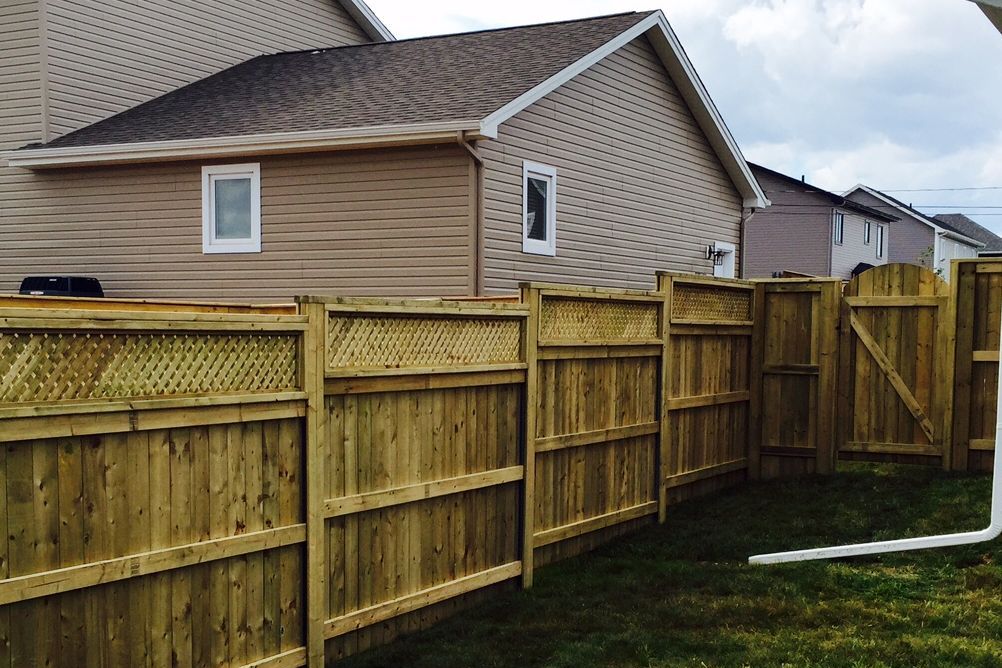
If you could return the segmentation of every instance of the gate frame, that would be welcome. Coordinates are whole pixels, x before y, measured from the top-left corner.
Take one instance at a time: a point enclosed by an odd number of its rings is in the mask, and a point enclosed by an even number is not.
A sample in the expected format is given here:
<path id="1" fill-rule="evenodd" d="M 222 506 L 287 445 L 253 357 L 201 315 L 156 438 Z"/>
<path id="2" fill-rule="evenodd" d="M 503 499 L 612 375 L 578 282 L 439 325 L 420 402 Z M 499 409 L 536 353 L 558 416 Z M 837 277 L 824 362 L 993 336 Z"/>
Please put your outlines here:
<path id="1" fill-rule="evenodd" d="M 951 291 L 956 289 L 930 270 L 910 264 L 886 264 L 864 272 L 887 272 L 893 267 L 901 267 L 903 271 L 926 272 L 935 279 L 933 295 L 846 295 L 852 281 L 846 284 L 840 302 L 840 317 L 838 399 L 836 408 L 837 450 L 840 460 L 843 453 L 858 453 L 874 457 L 916 456 L 921 457 L 939 457 L 944 471 L 953 469 L 953 392 L 956 339 L 956 299 Z M 912 388 L 907 386 L 883 351 L 875 341 L 868 342 L 868 331 L 860 332 L 855 325 L 858 318 L 854 313 L 863 308 L 903 309 L 908 308 L 935 308 L 934 348 L 930 389 L 932 398 L 927 416 L 922 406 L 917 405 Z M 898 398 L 929 438 L 931 452 L 915 452 L 909 450 L 927 446 L 891 443 L 866 444 L 862 447 L 848 448 L 855 425 L 854 388 L 856 377 L 856 339 L 867 348 L 870 357 L 886 381 L 894 387 Z M 928 426 L 923 425 L 920 415 L 928 421 Z M 870 344 L 878 346 L 875 351 Z"/>

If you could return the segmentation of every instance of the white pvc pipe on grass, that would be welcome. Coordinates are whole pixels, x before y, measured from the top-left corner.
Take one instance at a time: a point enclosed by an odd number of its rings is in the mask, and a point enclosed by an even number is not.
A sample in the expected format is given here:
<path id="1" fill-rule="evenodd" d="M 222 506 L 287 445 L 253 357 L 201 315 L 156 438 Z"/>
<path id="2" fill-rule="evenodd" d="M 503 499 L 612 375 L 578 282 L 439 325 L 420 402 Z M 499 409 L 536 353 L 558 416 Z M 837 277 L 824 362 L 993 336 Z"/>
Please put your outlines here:
<path id="1" fill-rule="evenodd" d="M 997 412 L 990 521 L 988 527 L 983 530 L 926 537 L 885 541 L 839 546 L 757 555 L 749 558 L 749 564 L 769 564 L 848 557 L 853 556 L 944 547 L 985 542 L 997 538 L 1002 532 L 1002 382 L 998 382 L 999 389 L 996 402 Z M 1002 335 L 1000 335 L 1000 349 L 1002 349 Z M 1002 368 L 1000 368 L 1000 381 L 1002 381 Z"/>

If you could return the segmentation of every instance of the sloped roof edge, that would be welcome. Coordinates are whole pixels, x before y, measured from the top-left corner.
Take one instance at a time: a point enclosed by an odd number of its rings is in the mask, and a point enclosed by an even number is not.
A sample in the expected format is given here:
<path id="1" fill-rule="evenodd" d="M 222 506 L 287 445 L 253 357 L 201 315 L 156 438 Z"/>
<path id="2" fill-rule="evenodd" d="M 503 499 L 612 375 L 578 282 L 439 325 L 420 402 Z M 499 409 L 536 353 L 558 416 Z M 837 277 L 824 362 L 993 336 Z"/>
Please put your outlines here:
<path id="1" fill-rule="evenodd" d="M 657 10 L 631 28 L 494 112 L 481 122 L 481 134 L 496 138 L 499 125 L 566 83 L 579 74 L 645 33 L 668 72 L 743 198 L 743 205 L 750 208 L 764 208 L 770 204 L 728 128 L 662 11 Z"/>
<path id="2" fill-rule="evenodd" d="M 781 179 L 795 186 L 801 186 L 810 190 L 803 190 L 802 192 L 815 195 L 827 200 L 834 206 L 850 209 L 871 217 L 888 222 L 898 221 L 896 217 L 848 199 L 844 196 L 837 194 L 783 173 L 755 163 L 748 163 L 754 172 L 764 172 Z"/>
<path id="3" fill-rule="evenodd" d="M 973 247 L 984 247 L 983 243 L 947 228 L 931 217 L 922 213 L 887 194 L 862 184 L 858 184 L 844 193 L 847 198 L 857 191 L 862 191 L 882 201 L 915 220 L 926 225 L 937 232 Z"/>
<path id="4" fill-rule="evenodd" d="M 395 41 L 395 37 L 363 0 L 339 0 L 347 12 L 356 20 L 369 37 L 375 41 Z"/>
<path id="5" fill-rule="evenodd" d="M 658 9 L 599 47 L 482 118 L 464 118 L 433 123 L 417 123 L 358 128 L 336 128 L 306 132 L 280 132 L 263 135 L 220 136 L 189 139 L 58 147 L 26 147 L 0 155 L 12 166 L 34 169 L 64 166 L 76 166 L 202 158 L 220 155 L 252 155 L 257 153 L 372 145 L 391 140 L 428 141 L 443 132 L 458 132 L 469 138 L 496 137 L 499 125 L 596 63 L 642 35 L 646 35 L 742 198 L 745 207 L 764 208 L 770 203 L 758 183 L 731 134 L 662 12 Z"/>

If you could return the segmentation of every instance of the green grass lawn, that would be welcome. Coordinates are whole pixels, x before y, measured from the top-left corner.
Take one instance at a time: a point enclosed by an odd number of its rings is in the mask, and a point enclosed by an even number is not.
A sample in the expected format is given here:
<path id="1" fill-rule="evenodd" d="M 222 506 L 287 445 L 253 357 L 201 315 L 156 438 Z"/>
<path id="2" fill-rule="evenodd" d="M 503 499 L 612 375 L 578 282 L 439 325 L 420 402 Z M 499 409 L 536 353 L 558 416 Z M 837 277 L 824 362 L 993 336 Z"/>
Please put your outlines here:
<path id="1" fill-rule="evenodd" d="M 346 668 L 372 668 L 377 666 L 448 667 L 717 666 L 1002 666 L 1002 541 L 956 548 L 824 562 L 752 567 L 745 563 L 749 554 L 983 528 L 987 523 L 990 494 L 990 477 L 950 475 L 922 468 L 853 466 L 833 476 L 754 484 L 673 507 L 667 524 L 538 571 L 532 591 L 507 594 L 438 626 L 339 663 Z"/>

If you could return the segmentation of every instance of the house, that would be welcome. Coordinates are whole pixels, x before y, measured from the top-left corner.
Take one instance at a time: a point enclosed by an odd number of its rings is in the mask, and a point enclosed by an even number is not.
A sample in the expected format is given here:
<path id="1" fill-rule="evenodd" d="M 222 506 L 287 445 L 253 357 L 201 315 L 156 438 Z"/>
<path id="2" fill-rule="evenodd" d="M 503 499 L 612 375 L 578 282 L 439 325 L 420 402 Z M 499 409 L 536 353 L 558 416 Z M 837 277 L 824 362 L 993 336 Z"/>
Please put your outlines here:
<path id="1" fill-rule="evenodd" d="M 966 235 L 947 222 L 927 216 L 911 206 L 887 194 L 863 185 L 858 185 L 845 193 L 845 197 L 858 203 L 892 213 L 898 217 L 889 247 L 889 262 L 916 264 L 927 267 L 949 281 L 950 260 L 975 257 L 984 244 Z"/>
<path id="2" fill-rule="evenodd" d="M 409 296 L 507 294 L 525 279 L 650 289 L 655 269 L 736 275 L 743 218 L 768 202 L 661 11 L 396 41 L 361 2 L 303 1 L 295 11 L 265 0 L 244 3 L 247 25 L 206 24 L 203 30 L 231 32 L 198 49 L 200 22 L 185 22 L 186 52 L 171 51 L 179 24 L 160 27 L 182 9 L 166 0 L 143 3 L 143 15 L 97 36 L 53 27 L 76 12 L 103 26 L 102 11 L 59 0 L 20 3 L 24 67 L 1 81 L 0 99 L 20 89 L 23 106 L 0 108 L 18 131 L 4 137 L 3 201 L 0 205 L 0 291 L 14 290 L 25 274 L 80 274 L 98 277 L 110 296 L 283 299 L 307 292 Z M 145 86 L 146 74 L 71 65 L 112 45 L 131 53 L 99 61 L 175 59 L 166 69 L 184 77 Z M 315 23 L 291 44 L 270 44 L 271 33 L 300 22 L 301 13 Z M 297 48 L 247 59 L 251 52 Z M 242 47 L 220 56 L 220 44 Z"/>
<path id="3" fill-rule="evenodd" d="M 1002 257 L 1002 238 L 959 212 L 951 214 L 937 214 L 933 218 L 942 225 L 946 225 L 970 238 L 982 243 L 984 246 L 978 250 L 978 257 Z"/>
<path id="4" fill-rule="evenodd" d="M 769 208 L 755 212 L 746 223 L 744 276 L 750 278 L 769 277 L 783 273 L 817 276 L 833 276 L 848 279 L 860 265 L 876 266 L 888 262 L 887 243 L 894 233 L 889 230 L 895 217 L 886 212 L 857 203 L 806 182 L 756 164 L 751 164 L 752 171 L 771 203 Z"/>

